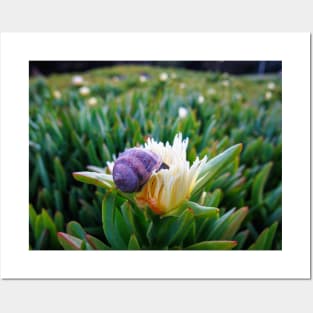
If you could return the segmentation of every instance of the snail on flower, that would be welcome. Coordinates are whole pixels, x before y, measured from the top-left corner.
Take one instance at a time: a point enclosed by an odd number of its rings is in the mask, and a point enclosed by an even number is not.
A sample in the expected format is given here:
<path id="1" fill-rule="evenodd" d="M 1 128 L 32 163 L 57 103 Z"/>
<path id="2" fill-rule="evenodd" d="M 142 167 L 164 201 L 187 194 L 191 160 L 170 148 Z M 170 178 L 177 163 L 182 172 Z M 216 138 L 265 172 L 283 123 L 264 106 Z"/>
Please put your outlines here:
<path id="1" fill-rule="evenodd" d="M 129 149 L 122 153 L 115 162 L 113 168 L 113 180 L 117 188 L 124 192 L 134 192 L 134 198 L 139 207 L 147 206 L 156 214 L 164 214 L 176 208 L 186 200 L 188 200 L 195 185 L 197 177 L 201 169 L 205 164 L 207 159 L 206 157 L 201 160 L 197 158 L 191 166 L 186 159 L 186 152 L 188 143 L 188 139 L 183 140 L 180 133 L 175 136 L 173 144 L 157 142 L 153 139 L 149 138 L 143 147 Z"/>
<path id="2" fill-rule="evenodd" d="M 88 168 L 96 172 L 79 172 L 73 173 L 75 178 L 80 181 L 106 188 L 119 190 L 122 196 L 135 202 L 138 207 L 148 207 L 155 213 L 159 215 L 169 214 L 179 208 L 185 203 L 198 209 L 199 206 L 190 201 L 190 197 L 199 194 L 209 180 L 231 160 L 241 152 L 242 144 L 235 145 L 208 162 L 206 156 L 201 160 L 197 157 L 191 166 L 186 157 L 188 138 L 182 140 L 182 134 L 180 133 L 175 136 L 172 146 L 168 143 L 158 142 L 150 137 L 143 146 L 129 149 L 120 154 L 115 162 L 108 162 L 108 166 L 109 174 L 101 169 L 92 166 Z"/>

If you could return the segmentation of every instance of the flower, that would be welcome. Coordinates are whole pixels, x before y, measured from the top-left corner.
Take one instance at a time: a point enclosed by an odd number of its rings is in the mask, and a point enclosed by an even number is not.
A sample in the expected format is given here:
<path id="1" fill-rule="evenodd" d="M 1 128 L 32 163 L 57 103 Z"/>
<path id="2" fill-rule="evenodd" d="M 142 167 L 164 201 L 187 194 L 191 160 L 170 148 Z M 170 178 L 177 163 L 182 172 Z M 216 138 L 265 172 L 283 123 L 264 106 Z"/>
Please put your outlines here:
<path id="1" fill-rule="evenodd" d="M 139 192 L 135 193 L 135 199 L 139 207 L 148 206 L 154 212 L 161 215 L 167 213 L 180 206 L 184 201 L 188 200 L 196 183 L 197 177 L 202 168 L 206 163 L 207 158 L 205 157 L 201 160 L 197 157 L 191 166 L 186 159 L 186 153 L 188 142 L 188 138 L 182 141 L 182 134 L 180 133 L 175 136 L 173 144 L 158 142 L 150 138 L 143 148 L 155 153 L 161 157 L 162 161 L 168 165 L 170 169 L 162 169 L 158 171 L 154 171 L 148 181 Z"/>
<path id="2" fill-rule="evenodd" d="M 274 82 L 270 82 L 267 84 L 267 88 L 270 90 L 274 90 L 276 87 L 275 83 Z"/>
<path id="3" fill-rule="evenodd" d="M 60 99 L 62 96 L 61 92 L 59 90 L 55 90 L 54 92 L 53 90 L 53 97 L 56 99 Z"/>
<path id="4" fill-rule="evenodd" d="M 186 84 L 184 83 L 180 83 L 179 87 L 181 88 L 179 89 L 185 89 L 186 88 Z"/>
<path id="5" fill-rule="evenodd" d="M 146 82 L 148 78 L 147 77 L 147 76 L 142 74 L 142 75 L 139 76 L 139 81 L 142 83 Z"/>
<path id="6" fill-rule="evenodd" d="M 97 98 L 93 97 L 89 98 L 87 101 L 87 105 L 91 107 L 93 107 L 97 105 Z"/>
<path id="7" fill-rule="evenodd" d="M 230 80 L 223 80 L 221 83 L 223 87 L 229 87 L 230 82 L 228 81 Z"/>
<path id="8" fill-rule="evenodd" d="M 84 86 L 80 88 L 79 91 L 80 95 L 85 96 L 89 95 L 90 93 L 90 89 L 86 86 Z"/>
<path id="9" fill-rule="evenodd" d="M 179 107 L 179 108 L 178 112 L 179 118 L 183 119 L 187 117 L 188 113 L 188 110 L 184 107 Z"/>
<path id="10" fill-rule="evenodd" d="M 205 100 L 203 96 L 201 95 L 199 95 L 198 99 L 198 103 L 200 103 L 200 104 L 204 103 L 204 99 Z"/>
<path id="11" fill-rule="evenodd" d="M 83 77 L 79 75 L 76 75 L 72 77 L 72 84 L 76 86 L 78 86 L 82 85 L 84 81 Z"/>
<path id="12" fill-rule="evenodd" d="M 272 92 L 268 91 L 265 93 L 265 98 L 266 100 L 270 100 L 272 97 Z"/>
<path id="13" fill-rule="evenodd" d="M 159 79 L 160 77 L 160 80 L 164 82 L 168 80 L 168 74 L 165 72 L 163 72 L 161 73 Z"/>

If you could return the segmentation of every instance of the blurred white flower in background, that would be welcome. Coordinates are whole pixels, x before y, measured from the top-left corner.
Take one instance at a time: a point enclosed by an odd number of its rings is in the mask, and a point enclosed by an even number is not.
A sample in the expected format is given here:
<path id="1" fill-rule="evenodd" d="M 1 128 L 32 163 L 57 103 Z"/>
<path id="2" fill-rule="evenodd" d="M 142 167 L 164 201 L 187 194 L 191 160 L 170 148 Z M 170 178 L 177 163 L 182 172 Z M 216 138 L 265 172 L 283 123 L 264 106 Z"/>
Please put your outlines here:
<path id="1" fill-rule="evenodd" d="M 89 98 L 87 101 L 87 105 L 91 107 L 98 105 L 97 104 L 97 98 L 93 97 Z"/>
<path id="2" fill-rule="evenodd" d="M 188 113 L 188 110 L 184 107 L 179 107 L 179 108 L 178 112 L 179 118 L 183 119 L 187 117 Z"/>
<path id="3" fill-rule="evenodd" d="M 204 103 L 204 99 L 205 100 L 203 96 L 201 95 L 199 95 L 198 99 L 198 103 L 200 103 L 200 104 Z"/>
<path id="4" fill-rule="evenodd" d="M 60 99 L 62 96 L 61 92 L 59 90 L 55 90 L 54 92 L 53 90 L 53 97 L 56 99 Z"/>
<path id="5" fill-rule="evenodd" d="M 146 82 L 148 79 L 146 75 L 140 75 L 139 77 L 139 81 L 142 83 Z"/>
<path id="6" fill-rule="evenodd" d="M 270 82 L 267 84 L 267 88 L 270 90 L 274 90 L 276 88 L 276 84 L 274 82 Z"/>
<path id="7" fill-rule="evenodd" d="M 186 84 L 184 83 L 180 83 L 179 87 L 181 88 L 179 89 L 185 89 L 186 88 Z"/>
<path id="8" fill-rule="evenodd" d="M 265 98 L 266 100 L 270 100 L 272 97 L 272 92 L 268 91 L 265 93 Z"/>
<path id="9" fill-rule="evenodd" d="M 223 80 L 221 83 L 223 87 L 229 87 L 230 83 L 229 80 Z"/>
<path id="10" fill-rule="evenodd" d="M 166 72 L 162 72 L 160 75 L 160 77 L 159 77 L 162 82 L 163 80 L 163 82 L 168 80 L 168 74 Z"/>
<path id="11" fill-rule="evenodd" d="M 79 91 L 80 95 L 85 96 L 89 95 L 90 93 L 90 89 L 86 86 L 84 86 L 80 88 Z"/>
<path id="12" fill-rule="evenodd" d="M 76 86 L 79 86 L 83 84 L 84 82 L 84 81 L 83 77 L 79 75 L 76 75 L 72 77 L 72 84 Z"/>

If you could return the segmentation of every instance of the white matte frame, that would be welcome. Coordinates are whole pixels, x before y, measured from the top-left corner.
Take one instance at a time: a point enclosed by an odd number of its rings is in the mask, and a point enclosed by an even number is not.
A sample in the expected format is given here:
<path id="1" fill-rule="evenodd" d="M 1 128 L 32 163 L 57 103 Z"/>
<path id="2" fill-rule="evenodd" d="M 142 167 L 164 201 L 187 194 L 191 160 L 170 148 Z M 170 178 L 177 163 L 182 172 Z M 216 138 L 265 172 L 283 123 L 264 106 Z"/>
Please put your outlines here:
<path id="1" fill-rule="evenodd" d="M 53 278 L 83 279 L 128 278 L 144 279 L 148 278 L 195 279 L 310 279 L 310 132 L 310 33 L 124 33 L 2 33 L 1 38 L 1 277 L 6 279 L 29 278 Z M 283 150 L 283 197 L 282 201 L 283 231 L 283 249 L 279 251 L 29 251 L 28 234 L 28 204 L 29 198 L 28 153 L 28 89 L 29 85 L 28 68 L 30 60 L 209 60 L 282 60 Z"/>

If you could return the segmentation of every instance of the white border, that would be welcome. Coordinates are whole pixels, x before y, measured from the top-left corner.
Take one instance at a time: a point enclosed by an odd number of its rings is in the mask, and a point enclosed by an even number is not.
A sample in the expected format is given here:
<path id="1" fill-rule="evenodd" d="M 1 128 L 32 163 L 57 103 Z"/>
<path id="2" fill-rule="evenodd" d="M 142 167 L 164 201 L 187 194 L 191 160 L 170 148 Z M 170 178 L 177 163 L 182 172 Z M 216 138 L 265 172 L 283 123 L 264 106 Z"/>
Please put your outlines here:
<path id="1" fill-rule="evenodd" d="M 274 34 L 265 33 L 249 34 L 243 33 L 233 34 L 221 33 L 133 34 L 120 34 L 78 33 L 66 34 L 46 33 L 12 34 L 6 33 L 1 35 L 1 272 L 2 278 L 262 278 L 310 278 L 310 173 L 309 169 L 310 155 L 309 137 L 310 131 L 310 35 L 306 33 Z M 68 251 L 28 251 L 28 60 L 101 60 L 282 60 L 283 64 L 283 251 L 147 251 L 109 251 L 72 252 Z"/>

